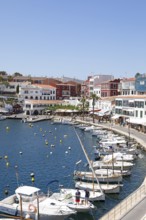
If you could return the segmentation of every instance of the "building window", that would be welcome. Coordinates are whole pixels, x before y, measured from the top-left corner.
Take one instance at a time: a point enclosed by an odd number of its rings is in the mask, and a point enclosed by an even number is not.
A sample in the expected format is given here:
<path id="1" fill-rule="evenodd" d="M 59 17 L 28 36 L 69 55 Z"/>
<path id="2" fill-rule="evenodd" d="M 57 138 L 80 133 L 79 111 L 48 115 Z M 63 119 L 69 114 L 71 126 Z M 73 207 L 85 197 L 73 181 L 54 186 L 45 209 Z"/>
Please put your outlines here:
<path id="1" fill-rule="evenodd" d="M 140 111 L 140 118 L 143 118 L 143 111 Z"/>
<path id="2" fill-rule="evenodd" d="M 138 110 L 136 110 L 136 117 L 138 117 Z"/>

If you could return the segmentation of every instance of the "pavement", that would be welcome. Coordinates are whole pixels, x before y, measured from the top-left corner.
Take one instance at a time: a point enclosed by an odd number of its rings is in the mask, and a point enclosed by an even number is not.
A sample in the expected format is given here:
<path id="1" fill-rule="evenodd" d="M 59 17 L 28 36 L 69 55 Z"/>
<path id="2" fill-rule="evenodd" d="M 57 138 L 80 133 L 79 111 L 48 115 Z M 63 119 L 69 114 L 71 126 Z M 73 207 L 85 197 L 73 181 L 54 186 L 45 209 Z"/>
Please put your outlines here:
<path id="1" fill-rule="evenodd" d="M 118 133 L 126 136 L 130 138 L 128 139 L 133 139 L 142 146 L 145 151 L 146 149 L 146 133 L 144 133 L 135 129 L 128 127 L 127 125 L 123 126 L 119 124 L 115 124 L 108 122 L 101 122 L 99 123 L 96 119 L 94 124 L 91 119 L 92 118 L 88 119 L 90 118 L 87 119 L 83 121 L 82 119 L 78 119 L 77 121 L 81 121 L 79 122 L 89 124 L 104 128 L 109 130 L 114 131 Z"/>
<path id="2" fill-rule="evenodd" d="M 133 220 L 131 219 L 136 220 L 142 220 L 142 219 L 146 214 L 146 197 L 141 201 L 131 210 L 123 217 L 119 220 Z"/>

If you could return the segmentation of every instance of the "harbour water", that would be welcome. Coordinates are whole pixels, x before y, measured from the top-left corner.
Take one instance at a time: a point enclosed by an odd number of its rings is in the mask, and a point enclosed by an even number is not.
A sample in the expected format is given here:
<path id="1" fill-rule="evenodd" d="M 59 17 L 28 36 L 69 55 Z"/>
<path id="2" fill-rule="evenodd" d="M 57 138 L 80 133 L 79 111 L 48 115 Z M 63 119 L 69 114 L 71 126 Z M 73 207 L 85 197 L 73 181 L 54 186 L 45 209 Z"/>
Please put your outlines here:
<path id="1" fill-rule="evenodd" d="M 0 199 L 6 198 L 5 191 L 8 191 L 9 195 L 13 194 L 18 185 L 34 185 L 42 189 L 43 192 L 47 193 L 48 189 L 55 192 L 55 191 L 59 190 L 59 185 L 63 185 L 66 188 L 74 188 L 73 171 L 78 168 L 75 163 L 81 159 L 80 169 L 85 169 L 87 163 L 79 142 L 74 130 L 74 126 L 68 125 L 54 124 L 50 121 L 45 121 L 34 123 L 32 127 L 27 123 L 23 123 L 19 120 L 14 120 L 8 119 L 0 122 L 0 195 Z M 106 199 L 105 202 L 99 202 L 95 203 L 96 207 L 92 214 L 77 214 L 76 216 L 72 216 L 68 219 L 83 220 L 98 219 L 132 192 L 139 186 L 141 185 L 146 174 L 146 153 L 141 151 L 141 156 L 136 160 L 130 177 L 124 178 L 123 185 L 120 194 L 106 195 Z M 91 136 L 90 132 L 84 132 L 77 128 L 77 131 L 91 159 L 93 156 L 93 146 L 97 144 L 96 138 Z M 35 173 L 35 181 L 31 182 L 31 173 Z M 57 181 L 51 184 L 47 184 L 54 180 L 58 180 L 60 184 Z"/>

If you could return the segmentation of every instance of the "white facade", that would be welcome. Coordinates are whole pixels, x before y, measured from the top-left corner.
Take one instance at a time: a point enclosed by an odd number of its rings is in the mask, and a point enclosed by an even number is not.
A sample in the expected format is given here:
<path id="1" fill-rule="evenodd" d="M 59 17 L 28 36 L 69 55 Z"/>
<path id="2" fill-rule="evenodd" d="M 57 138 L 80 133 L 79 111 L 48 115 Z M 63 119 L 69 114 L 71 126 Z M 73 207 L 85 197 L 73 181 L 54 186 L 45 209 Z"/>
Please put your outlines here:
<path id="1" fill-rule="evenodd" d="M 47 85 L 28 85 L 26 86 L 22 86 L 20 89 L 19 93 L 19 97 L 23 99 L 24 100 L 28 99 L 37 100 L 56 100 L 56 87 L 54 87 Z"/>
<path id="2" fill-rule="evenodd" d="M 121 95 L 136 95 L 137 94 L 135 88 L 135 78 L 130 78 L 126 79 L 122 79 L 120 82 L 119 87 L 119 91 Z"/>
<path id="3" fill-rule="evenodd" d="M 95 96 L 101 97 L 101 85 L 95 85 L 95 87 L 93 89 L 93 93 L 97 95 Z"/>
<path id="4" fill-rule="evenodd" d="M 95 112 L 99 110 L 101 111 L 99 112 L 109 112 L 107 111 L 112 112 L 113 110 L 113 106 L 114 108 L 113 103 L 113 98 L 110 97 L 109 99 L 107 96 L 107 98 L 95 100 L 95 104 L 94 106 Z M 93 102 L 91 98 L 89 101 L 89 111 L 92 111 L 93 109 Z"/>
<path id="5" fill-rule="evenodd" d="M 140 120 L 142 124 L 145 123 L 146 123 L 146 96 L 142 95 L 135 95 L 131 96 L 120 96 L 116 98 L 115 111 L 116 114 L 120 116 L 123 116 L 124 118 L 128 118 L 131 122 L 139 120 L 140 123 Z"/>
<path id="6" fill-rule="evenodd" d="M 68 105 L 77 106 L 82 103 L 80 101 L 81 97 L 71 97 L 68 99 L 64 99 L 64 105 Z"/>
<path id="7" fill-rule="evenodd" d="M 8 85 L 2 84 L 0 84 L 0 93 L 16 93 L 17 92 L 17 88 L 19 85 L 19 88 L 22 86 L 30 85 L 32 83 L 28 82 L 9 82 Z"/>
<path id="8" fill-rule="evenodd" d="M 95 87 L 96 89 L 96 85 L 100 85 L 102 83 L 106 81 L 112 80 L 115 78 L 111 75 L 95 75 L 89 79 L 89 96 L 91 96 L 94 92 Z"/>
<path id="9" fill-rule="evenodd" d="M 24 100 L 24 108 L 23 106 L 24 114 L 27 115 L 31 115 L 35 114 L 35 115 L 39 114 L 43 114 L 48 107 L 50 106 L 59 105 L 59 104 L 62 105 L 63 103 L 63 101 L 55 100 Z"/>

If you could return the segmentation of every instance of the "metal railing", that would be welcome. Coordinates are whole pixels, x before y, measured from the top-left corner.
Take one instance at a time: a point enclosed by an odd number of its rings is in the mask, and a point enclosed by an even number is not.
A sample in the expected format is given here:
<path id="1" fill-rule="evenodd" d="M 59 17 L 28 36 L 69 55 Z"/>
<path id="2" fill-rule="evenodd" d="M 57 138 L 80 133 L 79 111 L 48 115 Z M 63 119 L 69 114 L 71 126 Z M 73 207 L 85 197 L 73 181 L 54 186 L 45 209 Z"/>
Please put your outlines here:
<path id="1" fill-rule="evenodd" d="M 118 220 L 120 219 L 129 211 L 141 201 L 146 195 L 146 184 L 145 184 L 141 186 L 135 191 L 131 194 L 125 199 L 121 202 L 114 208 L 102 217 L 101 216 L 100 220 Z"/>

